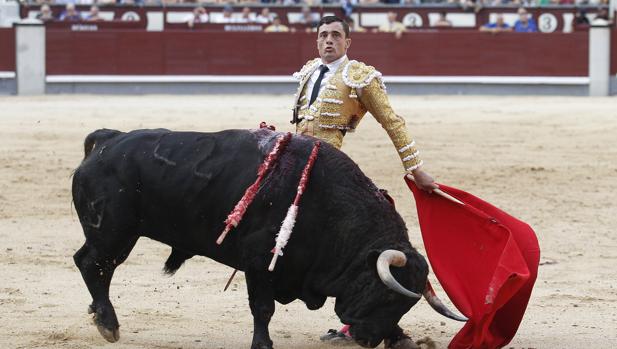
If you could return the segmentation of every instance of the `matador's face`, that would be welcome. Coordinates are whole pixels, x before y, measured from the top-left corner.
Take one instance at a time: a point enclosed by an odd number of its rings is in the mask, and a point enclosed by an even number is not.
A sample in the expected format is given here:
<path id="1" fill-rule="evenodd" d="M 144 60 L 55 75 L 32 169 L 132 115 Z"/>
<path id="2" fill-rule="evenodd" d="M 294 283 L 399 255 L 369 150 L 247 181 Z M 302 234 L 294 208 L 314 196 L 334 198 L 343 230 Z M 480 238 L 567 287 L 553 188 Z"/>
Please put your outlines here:
<path id="1" fill-rule="evenodd" d="M 345 54 L 351 43 L 351 39 L 346 37 L 343 26 L 340 22 L 333 22 L 328 24 L 322 24 L 319 28 L 317 43 L 319 54 L 323 62 L 327 64 L 332 62 L 340 58 Z"/>

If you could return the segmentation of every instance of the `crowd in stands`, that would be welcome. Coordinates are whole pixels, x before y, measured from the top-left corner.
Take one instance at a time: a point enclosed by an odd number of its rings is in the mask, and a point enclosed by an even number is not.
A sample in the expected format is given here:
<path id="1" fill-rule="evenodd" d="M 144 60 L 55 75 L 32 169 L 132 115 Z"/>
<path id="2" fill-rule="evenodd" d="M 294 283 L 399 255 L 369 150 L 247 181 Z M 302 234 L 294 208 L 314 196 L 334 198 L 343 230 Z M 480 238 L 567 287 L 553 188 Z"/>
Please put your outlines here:
<path id="1" fill-rule="evenodd" d="M 494 34 L 502 32 L 510 32 L 529 33 L 538 32 L 537 22 L 531 17 L 526 9 L 521 7 L 517 12 L 518 18 L 515 23 L 511 26 L 505 22 L 503 14 L 497 14 L 495 21 L 486 24 L 480 27 L 480 31 L 493 33 Z M 585 9 L 578 9 L 575 15 L 572 24 L 575 30 L 583 27 L 588 26 L 593 22 L 588 19 Z M 610 23 L 609 14 L 606 9 L 599 9 L 598 13 L 594 16 L 593 23 L 604 24 Z"/>
<path id="2" fill-rule="evenodd" d="M 308 32 L 315 31 L 320 18 L 320 14 L 311 10 L 310 6 L 303 6 L 300 13 L 292 19 L 282 19 L 267 7 L 252 7 L 244 6 L 240 11 L 234 10 L 231 4 L 227 4 L 222 7 L 210 7 L 211 13 L 201 4 L 197 4 L 192 11 L 187 13 L 182 22 L 189 28 L 194 28 L 198 25 L 209 23 L 222 24 L 258 24 L 263 26 L 265 32 L 294 32 L 299 30 Z M 508 24 L 501 13 L 493 16 L 495 20 L 479 26 L 480 31 L 496 34 L 502 32 L 538 32 L 538 27 L 536 22 L 524 7 L 518 7 L 517 20 L 513 23 Z M 57 21 L 80 22 L 101 21 L 105 20 L 100 14 L 98 5 L 94 4 L 90 6 L 88 11 L 78 12 L 74 3 L 66 3 L 64 11 L 54 18 L 49 3 L 42 3 L 37 18 L 43 21 Z M 378 27 L 367 29 L 360 26 L 351 16 L 355 2 L 361 0 L 343 0 L 342 8 L 352 32 L 377 32 L 394 33 L 398 38 L 408 29 L 398 18 L 397 12 L 392 11 L 387 12 L 387 20 Z M 442 28 L 453 27 L 453 22 L 448 17 L 448 11 L 441 10 L 437 19 L 431 23 L 431 27 Z M 590 21 L 585 9 L 578 9 L 572 23 L 574 28 L 589 25 Z M 597 13 L 591 17 L 595 21 L 599 20 L 610 21 L 606 8 L 599 8 Z"/>
<path id="3" fill-rule="evenodd" d="M 589 5 L 593 6 L 608 5 L 610 0 L 26 0 L 25 3 L 36 4 L 65 4 L 70 3 L 80 5 L 170 5 L 180 4 L 225 5 L 275 4 L 277 5 L 300 6 L 340 5 L 343 9 L 346 16 L 350 15 L 354 7 L 365 5 L 406 5 L 429 4 L 439 4 L 447 6 L 460 6 L 466 9 L 474 10 L 478 10 L 486 6 L 512 6 L 519 7 L 540 6 L 571 5 L 584 6 Z"/>
<path id="4" fill-rule="evenodd" d="M 66 21 L 71 22 L 94 21 L 101 21 L 106 20 L 100 16 L 99 7 L 96 5 L 91 5 L 89 11 L 84 13 L 77 11 L 75 4 L 69 3 L 65 5 L 65 9 L 58 17 L 54 17 L 50 7 L 48 4 L 41 5 L 39 12 L 36 18 L 44 22 L 53 21 Z"/>
<path id="5" fill-rule="evenodd" d="M 483 25 L 485 26 L 480 27 L 480 31 L 484 31 L 493 33 L 506 32 L 511 32 L 509 31 L 524 33 L 528 33 L 537 32 L 538 28 L 536 23 L 534 19 L 530 17 L 526 9 L 524 8 L 519 8 L 518 12 L 518 18 L 512 27 L 506 23 L 502 14 L 498 14 L 496 17 L 496 21 Z"/>

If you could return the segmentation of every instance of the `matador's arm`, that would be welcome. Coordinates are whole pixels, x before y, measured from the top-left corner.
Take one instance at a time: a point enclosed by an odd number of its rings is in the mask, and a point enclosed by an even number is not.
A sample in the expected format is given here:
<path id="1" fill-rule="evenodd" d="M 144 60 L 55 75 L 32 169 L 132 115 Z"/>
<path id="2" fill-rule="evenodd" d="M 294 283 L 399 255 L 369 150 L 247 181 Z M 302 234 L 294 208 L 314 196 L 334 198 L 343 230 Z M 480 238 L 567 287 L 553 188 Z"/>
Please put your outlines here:
<path id="1" fill-rule="evenodd" d="M 419 156 L 419 152 L 412 137 L 410 135 L 408 131 L 403 118 L 395 114 L 391 106 L 386 93 L 385 88 L 379 78 L 373 78 L 371 82 L 366 86 L 357 90 L 359 100 L 363 105 L 375 118 L 387 132 L 396 149 L 403 163 L 405 169 L 408 173 L 419 168 L 423 162 Z"/>

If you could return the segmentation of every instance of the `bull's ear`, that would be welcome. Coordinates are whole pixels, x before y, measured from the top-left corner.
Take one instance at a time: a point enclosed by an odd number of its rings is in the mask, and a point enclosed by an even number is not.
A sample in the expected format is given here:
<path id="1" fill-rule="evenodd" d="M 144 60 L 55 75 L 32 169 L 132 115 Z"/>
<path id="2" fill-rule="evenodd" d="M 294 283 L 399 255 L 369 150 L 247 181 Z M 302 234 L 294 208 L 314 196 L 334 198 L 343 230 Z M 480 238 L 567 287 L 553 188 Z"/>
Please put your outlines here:
<path id="1" fill-rule="evenodd" d="M 366 263 L 367 267 L 371 270 L 375 270 L 376 273 L 376 263 L 378 258 L 382 251 L 383 250 L 378 250 L 374 249 L 369 251 L 366 258 Z"/>

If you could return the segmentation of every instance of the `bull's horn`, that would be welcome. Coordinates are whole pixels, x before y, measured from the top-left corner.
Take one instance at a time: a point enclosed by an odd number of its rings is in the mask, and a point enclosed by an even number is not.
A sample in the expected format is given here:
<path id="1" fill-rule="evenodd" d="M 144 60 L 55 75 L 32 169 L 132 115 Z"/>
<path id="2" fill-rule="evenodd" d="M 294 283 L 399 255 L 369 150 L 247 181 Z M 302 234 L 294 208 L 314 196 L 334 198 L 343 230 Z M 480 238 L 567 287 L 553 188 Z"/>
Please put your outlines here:
<path id="1" fill-rule="evenodd" d="M 429 281 L 427 280 L 426 286 L 423 294 L 425 298 L 433 309 L 442 315 L 451 319 L 459 321 L 464 322 L 469 319 L 461 315 L 456 314 L 446 307 L 443 303 L 438 297 L 434 291 Z"/>
<path id="2" fill-rule="evenodd" d="M 390 265 L 401 267 L 405 266 L 406 262 L 406 257 L 403 252 L 396 250 L 386 250 L 381 252 L 376 262 L 378 275 L 384 284 L 390 289 L 396 292 L 409 297 L 419 299 L 421 295 L 410 291 L 405 288 L 394 278 L 389 269 Z"/>

